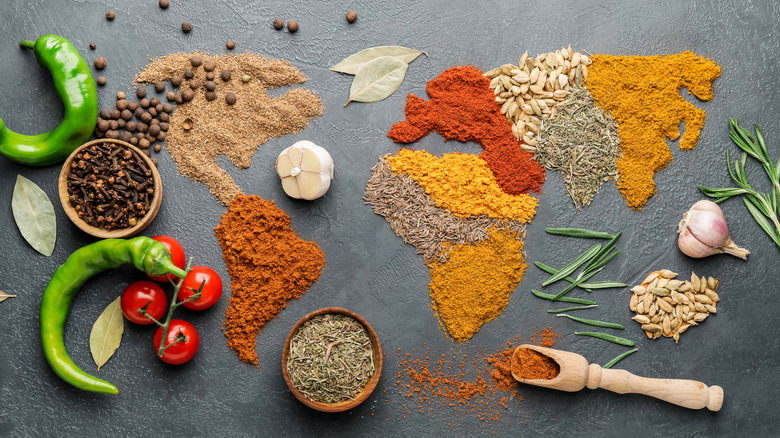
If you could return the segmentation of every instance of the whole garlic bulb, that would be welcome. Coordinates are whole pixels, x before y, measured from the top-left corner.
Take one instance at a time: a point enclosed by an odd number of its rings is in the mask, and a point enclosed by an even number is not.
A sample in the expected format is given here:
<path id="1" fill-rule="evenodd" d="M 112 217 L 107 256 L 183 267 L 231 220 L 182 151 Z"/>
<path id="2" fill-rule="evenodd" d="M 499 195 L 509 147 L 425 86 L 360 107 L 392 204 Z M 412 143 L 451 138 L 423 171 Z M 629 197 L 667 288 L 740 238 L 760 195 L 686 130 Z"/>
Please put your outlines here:
<path id="1" fill-rule="evenodd" d="M 312 200 L 323 196 L 329 188 L 334 174 L 334 168 L 332 158 L 326 150 L 310 141 L 303 140 L 296 143 L 282 151 L 277 159 L 276 169 L 281 181 L 284 192 L 291 197 L 298 199 Z"/>
<path id="2" fill-rule="evenodd" d="M 706 200 L 702 200 L 695 203 L 684 215 L 678 226 L 678 246 L 683 253 L 694 258 L 702 258 L 715 254 L 726 253 L 746 260 L 750 251 L 737 246 L 730 237 L 724 214 L 716 203 Z"/>

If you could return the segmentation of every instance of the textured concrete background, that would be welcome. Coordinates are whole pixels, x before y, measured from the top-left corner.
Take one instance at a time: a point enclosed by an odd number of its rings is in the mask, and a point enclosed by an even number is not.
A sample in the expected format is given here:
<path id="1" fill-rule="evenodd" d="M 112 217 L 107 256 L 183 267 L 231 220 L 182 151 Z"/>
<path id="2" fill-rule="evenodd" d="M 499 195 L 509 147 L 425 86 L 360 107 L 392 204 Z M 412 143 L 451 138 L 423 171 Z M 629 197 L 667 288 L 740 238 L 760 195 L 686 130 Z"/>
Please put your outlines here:
<path id="1" fill-rule="evenodd" d="M 566 197 L 559 174 L 550 173 L 525 246 L 530 259 L 560 265 L 585 246 L 544 234 L 546 226 L 580 226 L 624 233 L 619 244 L 624 253 L 599 276 L 635 284 L 651 269 L 665 267 L 687 275 L 691 271 L 721 277 L 719 313 L 683 335 L 680 343 L 647 340 L 630 317 L 626 290 L 593 292 L 600 306 L 586 316 L 623 323 L 640 351 L 619 365 L 645 377 L 692 378 L 724 387 L 726 398 L 722 412 L 690 411 L 646 397 L 587 390 L 573 394 L 521 387 L 522 403 L 513 400 L 499 421 L 484 424 L 502 436 L 736 436 L 770 436 L 778 431 L 778 359 L 776 275 L 780 253 L 736 199 L 723 204 L 735 241 L 752 251 L 748 263 L 725 255 L 693 261 L 675 249 L 678 218 L 700 195 L 695 185 L 728 186 L 724 150 L 736 148 L 728 141 L 728 116 L 763 127 L 773 158 L 780 156 L 776 87 L 780 8 L 775 1 L 595 1 L 472 2 L 465 0 L 384 2 L 362 1 L 172 1 L 169 10 L 159 10 L 156 0 L 114 2 L 51 0 L 5 0 L 0 7 L 0 115 L 8 127 L 30 135 L 56 126 L 62 113 L 48 73 L 37 66 L 31 53 L 18 49 L 17 41 L 55 32 L 70 39 L 90 62 L 97 56 L 106 57 L 108 85 L 98 90 L 101 105 L 113 103 L 116 91 L 131 91 L 131 77 L 154 56 L 198 49 L 222 54 L 226 40 L 236 40 L 237 49 L 289 60 L 311 79 L 304 85 L 322 96 L 326 113 L 301 134 L 271 140 L 258 151 L 251 169 L 230 172 L 245 191 L 274 201 L 292 217 L 294 230 L 323 247 L 327 261 L 321 280 L 265 327 L 258 339 L 259 369 L 240 362 L 227 346 L 220 330 L 227 298 L 204 313 L 179 311 L 200 330 L 202 346 L 196 358 L 182 367 L 169 367 L 155 358 L 151 345 L 152 329 L 127 325 L 121 348 L 98 375 L 118 385 L 120 395 L 103 396 L 76 390 L 52 373 L 41 354 L 38 326 L 39 299 L 54 269 L 74 250 L 95 240 L 72 226 L 56 201 L 57 166 L 32 169 L 0 159 L 0 255 L 0 289 L 20 295 L 0 304 L 0 436 L 252 436 L 266 433 L 276 436 L 435 436 L 481 432 L 474 416 L 454 417 L 449 411 L 401 416 L 404 399 L 393 391 L 399 346 L 405 352 L 425 345 L 435 354 L 499 349 L 517 335 L 527 340 L 535 329 L 552 325 L 563 337 L 556 346 L 582 354 L 601 365 L 625 349 L 602 341 L 574 337 L 578 324 L 550 317 L 547 304 L 529 294 L 545 277 L 531 267 L 503 313 L 463 345 L 447 340 L 429 306 L 427 269 L 411 247 L 403 244 L 360 198 L 378 156 L 398 150 L 385 134 L 393 123 L 402 119 L 406 93 L 423 95 L 426 82 L 450 66 L 472 64 L 484 70 L 518 59 L 526 49 L 533 54 L 567 45 L 597 53 L 648 55 L 691 50 L 714 59 L 724 68 L 712 103 L 697 103 L 709 113 L 700 144 L 690 152 L 673 149 L 674 161 L 656 176 L 659 192 L 643 211 L 629 211 L 613 184 L 606 184 L 591 206 L 579 213 Z M 327 415 L 312 411 L 293 398 L 283 382 L 280 367 L 281 348 L 289 328 L 306 313 L 324 306 L 344 306 L 361 314 L 376 328 L 387 354 L 383 378 L 373 397 L 351 412 Z M 201 185 L 179 175 L 167 152 L 158 155 L 166 192 L 162 210 L 145 235 L 168 234 L 180 240 L 188 254 L 228 278 L 213 230 L 224 210 Z M 352 79 L 326 69 L 355 51 L 384 44 L 411 46 L 431 54 L 413 62 L 399 91 L 383 102 L 344 106 Z M 280 150 L 300 139 L 310 139 L 328 149 L 336 162 L 336 179 L 324 199 L 300 203 L 284 196 L 272 165 Z M 88 282 L 76 299 L 66 326 L 66 344 L 74 361 L 89 372 L 96 372 L 87 346 L 91 323 L 127 284 L 143 277 L 129 267 L 109 271 Z M 38 183 L 56 204 L 59 240 L 51 258 L 38 254 L 23 241 L 13 221 L 10 204 L 13 185 L 18 172 Z M 480 152 L 479 145 L 444 142 L 435 133 L 414 146 L 438 153 L 451 151 Z M 272 18 L 298 19 L 301 31 L 294 35 L 272 29 Z M 765 183 L 763 171 L 751 162 L 749 180 Z M 343 15 L 349 8 L 358 11 L 359 21 L 348 26 Z M 188 36 L 178 28 L 185 19 L 195 24 Z M 117 12 L 113 23 L 103 17 L 110 8 Z"/>

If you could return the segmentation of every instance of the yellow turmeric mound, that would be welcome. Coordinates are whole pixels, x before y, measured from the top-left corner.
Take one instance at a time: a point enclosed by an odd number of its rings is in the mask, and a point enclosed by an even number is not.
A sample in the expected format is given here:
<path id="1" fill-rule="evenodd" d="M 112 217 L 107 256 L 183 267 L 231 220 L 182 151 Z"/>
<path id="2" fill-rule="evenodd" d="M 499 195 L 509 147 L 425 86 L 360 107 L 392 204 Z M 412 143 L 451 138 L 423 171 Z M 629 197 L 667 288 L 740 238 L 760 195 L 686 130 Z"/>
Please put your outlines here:
<path id="1" fill-rule="evenodd" d="M 617 160 L 617 167 L 620 175 L 618 188 L 632 209 L 641 209 L 655 192 L 654 173 L 663 168 L 673 159 L 665 138 L 674 141 L 680 136 L 679 125 L 681 121 L 685 123 L 685 132 L 679 143 L 680 149 L 689 150 L 697 144 L 706 115 L 705 111 L 686 101 L 680 94 L 682 86 L 704 102 L 713 99 L 712 84 L 721 73 L 721 69 L 714 61 L 700 57 L 689 51 L 680 54 L 656 56 L 628 56 L 594 55 L 585 86 L 594 98 L 597 105 L 612 115 L 619 125 L 619 134 L 623 156 Z"/>
<path id="2" fill-rule="evenodd" d="M 475 155 L 460 153 L 448 153 L 439 158 L 423 150 L 415 151 L 408 149 L 402 149 L 393 156 L 386 157 L 394 173 L 406 173 L 425 189 L 429 196 L 436 202 L 436 206 L 450 210 L 455 216 L 466 218 L 472 215 L 484 214 L 492 218 L 514 219 L 528 224 L 534 216 L 538 200 L 527 194 L 511 195 L 501 190 L 492 171 L 484 160 Z"/>
<path id="3" fill-rule="evenodd" d="M 429 287 L 433 306 L 443 327 L 455 341 L 464 341 L 470 339 L 481 327 L 484 323 L 493 319 L 505 309 L 510 294 L 521 281 L 527 267 L 522 256 L 523 243 L 516 234 L 504 229 L 492 229 L 488 239 L 473 245 L 454 245 L 449 254 L 449 262 L 436 262 L 429 265 L 431 280 Z"/>

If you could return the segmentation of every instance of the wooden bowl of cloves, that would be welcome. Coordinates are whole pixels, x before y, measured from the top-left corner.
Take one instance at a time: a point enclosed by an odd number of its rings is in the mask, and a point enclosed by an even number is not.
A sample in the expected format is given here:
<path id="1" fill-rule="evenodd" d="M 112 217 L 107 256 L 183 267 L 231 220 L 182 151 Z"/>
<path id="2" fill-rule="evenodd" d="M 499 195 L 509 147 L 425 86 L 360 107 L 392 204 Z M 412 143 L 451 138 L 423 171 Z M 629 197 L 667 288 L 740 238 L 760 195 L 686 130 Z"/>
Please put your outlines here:
<path id="1" fill-rule="evenodd" d="M 294 325 L 286 339 L 282 354 L 282 369 L 284 380 L 295 398 L 310 408 L 323 412 L 340 412 L 353 409 L 369 397 L 380 381 L 383 359 L 382 348 L 376 333 L 369 323 L 354 311 L 336 307 L 327 307 L 312 312 L 305 316 Z"/>
<path id="2" fill-rule="evenodd" d="M 60 173 L 58 186 L 61 203 L 67 215 L 76 226 L 88 234 L 100 238 L 124 238 L 133 236 L 147 227 L 158 213 L 162 199 L 162 180 L 156 167 L 143 151 L 126 142 L 113 139 L 98 139 L 86 143 L 74 150 L 64 163 Z"/>

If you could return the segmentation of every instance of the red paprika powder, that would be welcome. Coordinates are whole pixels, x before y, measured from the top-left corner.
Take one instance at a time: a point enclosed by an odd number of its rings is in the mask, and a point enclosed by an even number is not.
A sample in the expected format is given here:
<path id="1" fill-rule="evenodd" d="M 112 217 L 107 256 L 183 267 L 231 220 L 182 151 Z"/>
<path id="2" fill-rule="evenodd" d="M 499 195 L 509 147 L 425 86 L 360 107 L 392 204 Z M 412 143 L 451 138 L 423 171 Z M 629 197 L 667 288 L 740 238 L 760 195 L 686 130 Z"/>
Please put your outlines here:
<path id="1" fill-rule="evenodd" d="M 482 71 L 472 66 L 462 66 L 448 69 L 429 82 L 426 88 L 429 102 L 413 94 L 408 95 L 405 110 L 406 120 L 394 124 L 387 136 L 397 143 L 409 143 L 417 141 L 434 130 L 447 140 L 454 139 L 462 142 L 473 141 L 481 145 L 484 150 L 480 155 L 488 164 L 503 191 L 509 194 L 521 194 L 529 191 L 540 192 L 545 179 L 544 169 L 533 159 L 533 155 L 522 150 L 511 132 L 511 126 L 500 112 L 499 106 L 495 104 L 493 92 L 489 88 L 490 80 L 482 75 Z"/>

